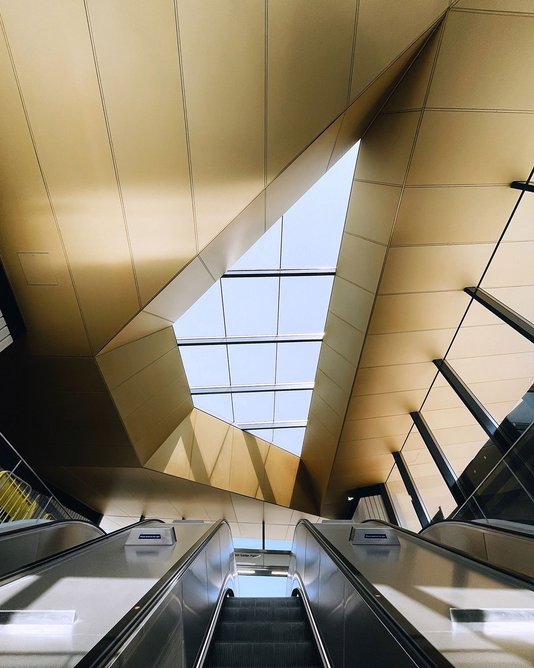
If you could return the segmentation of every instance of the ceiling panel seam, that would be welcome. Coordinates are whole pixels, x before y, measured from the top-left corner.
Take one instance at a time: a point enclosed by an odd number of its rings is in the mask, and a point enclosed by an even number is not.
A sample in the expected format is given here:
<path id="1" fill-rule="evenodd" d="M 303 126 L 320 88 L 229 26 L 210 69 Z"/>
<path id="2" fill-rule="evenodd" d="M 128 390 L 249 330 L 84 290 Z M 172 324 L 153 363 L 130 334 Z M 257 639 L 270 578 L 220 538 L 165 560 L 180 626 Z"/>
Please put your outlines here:
<path id="1" fill-rule="evenodd" d="M 17 88 L 28 131 L 36 160 L 46 194 L 58 237 L 60 242 L 71 283 L 80 315 L 88 347 L 94 356 L 95 351 L 91 340 L 89 336 L 88 329 L 81 304 L 72 269 L 55 209 L 52 200 L 51 194 L 38 151 L 35 137 L 30 120 L 20 81 L 14 60 L 14 58 L 1 13 L 0 16 L 0 23 Z"/>
<path id="2" fill-rule="evenodd" d="M 104 94 L 100 70 L 91 21 L 87 0 L 84 0 L 84 8 L 96 77 L 97 81 L 102 111 L 108 139 L 110 154 L 114 173 L 125 233 L 129 252 L 132 271 L 139 307 L 143 307 L 137 271 L 134 259 L 130 233 L 121 183 L 108 114 Z"/>

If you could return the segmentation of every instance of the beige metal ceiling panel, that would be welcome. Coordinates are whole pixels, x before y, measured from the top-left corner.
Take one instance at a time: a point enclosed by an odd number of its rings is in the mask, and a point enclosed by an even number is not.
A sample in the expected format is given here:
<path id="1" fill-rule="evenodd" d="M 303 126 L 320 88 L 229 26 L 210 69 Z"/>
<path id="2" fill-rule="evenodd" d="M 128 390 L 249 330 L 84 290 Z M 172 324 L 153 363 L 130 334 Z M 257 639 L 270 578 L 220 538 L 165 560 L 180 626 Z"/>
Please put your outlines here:
<path id="1" fill-rule="evenodd" d="M 518 287 L 496 288 L 488 288 L 488 292 L 512 309 L 526 318 L 531 322 L 534 322 L 534 300 L 532 297 L 532 286 L 516 286 Z"/>
<path id="2" fill-rule="evenodd" d="M 470 301 L 469 296 L 461 290 L 453 292 L 423 292 L 407 294 L 389 295 L 382 295 L 377 298 L 369 331 L 372 334 L 381 334 L 395 332 L 436 329 L 453 328 L 458 324 Z"/>
<path id="3" fill-rule="evenodd" d="M 482 442 L 487 438 L 485 434 L 478 424 L 473 420 L 471 424 L 456 426 L 434 427 L 433 432 L 439 443 L 444 446 L 454 446 L 465 442 L 478 443 Z"/>
<path id="4" fill-rule="evenodd" d="M 338 434 L 343 422 L 343 415 L 344 411 L 337 407 L 337 410 L 332 409 L 330 405 L 315 391 L 310 409 L 308 421 L 317 420 L 332 434 Z"/>
<path id="5" fill-rule="evenodd" d="M 436 431 L 453 427 L 472 427 L 476 424 L 476 420 L 468 410 L 461 402 L 458 398 L 456 407 L 452 407 L 444 409 L 428 410 L 423 406 L 422 414 L 426 419 L 431 430 Z"/>
<path id="6" fill-rule="evenodd" d="M 393 436 L 365 439 L 350 442 L 350 447 L 346 448 L 339 452 L 338 457 L 339 461 L 336 463 L 350 466 L 353 460 L 381 455 L 386 455 L 401 449 L 404 439 L 404 435 L 400 436 Z"/>
<path id="7" fill-rule="evenodd" d="M 178 348 L 174 348 L 128 379 L 112 391 L 112 395 L 121 415 L 125 417 L 138 408 L 146 401 L 147 397 L 151 396 L 174 382 L 177 378 L 181 378 L 185 384 L 187 383 Z M 178 402 L 185 397 L 177 397 Z"/>
<path id="8" fill-rule="evenodd" d="M 475 357 L 464 359 L 457 359 L 453 361 L 452 365 L 465 383 L 482 383 L 491 381 L 517 378 L 521 378 L 529 375 L 534 376 L 534 351 L 512 354 L 496 354 L 490 357 Z"/>
<path id="9" fill-rule="evenodd" d="M 357 440 L 363 440 L 371 438 L 405 435 L 412 426 L 412 420 L 408 414 L 356 420 L 347 420 L 344 425 L 341 441 L 345 442 Z"/>
<path id="10" fill-rule="evenodd" d="M 461 12 L 452 12 L 443 38 L 428 100 L 428 106 L 432 108 L 453 108 L 526 110 L 534 108 L 534 88 L 526 84 L 523 75 L 523 67 L 530 71 L 534 66 L 534 52 L 531 47 L 533 29 L 531 16 L 509 16 Z M 458 62 L 470 63 L 463 76 L 458 78 L 456 66 Z M 479 76 L 479 72 L 486 68 L 492 70 L 492 77 Z M 507 81 L 506 86 L 494 85 L 503 80 Z"/>
<path id="11" fill-rule="evenodd" d="M 190 144 L 195 208 L 199 250 L 204 247 L 258 195 L 264 186 L 264 145 L 265 5 L 263 0 L 235 0 L 231 3 L 209 0 L 199 3 L 194 0 L 182 0 L 178 4 L 179 31 L 185 93 L 185 107 Z"/>
<path id="12" fill-rule="evenodd" d="M 401 188 L 396 186 L 392 186 L 356 181 L 353 185 L 353 194 L 350 199 L 344 232 L 358 235 L 362 237 L 381 244 L 388 244 L 400 198 Z"/>
<path id="13" fill-rule="evenodd" d="M 482 284 L 484 288 L 488 289 L 494 287 L 534 286 L 534 242 L 525 241 L 523 242 L 506 242 L 501 244 L 492 261 L 488 271 L 485 275 Z"/>
<path id="14" fill-rule="evenodd" d="M 443 22 L 435 31 L 429 39 L 424 49 L 418 57 L 416 61 L 408 71 L 403 79 L 400 87 L 388 101 L 384 108 L 384 112 L 389 113 L 418 110 L 423 107 L 428 90 L 433 67 L 443 31 Z"/>
<path id="15" fill-rule="evenodd" d="M 157 295 L 145 308 L 145 312 L 161 317 L 171 322 L 175 322 L 194 302 L 208 290 L 215 281 L 200 258 L 196 257 L 193 261 L 182 270 L 180 274 Z"/>
<path id="16" fill-rule="evenodd" d="M 127 416 L 123 416 L 123 420 L 135 450 L 143 464 L 150 458 L 173 431 L 191 411 L 192 405 L 187 380 L 184 376 L 160 389 L 148 398 L 137 408 Z"/>
<path id="17" fill-rule="evenodd" d="M 88 0 L 89 17 L 116 160 L 142 303 L 147 303 L 197 252 L 193 215 L 190 178 L 174 10 L 172 0 L 147 4 L 118 0 L 106 3 Z"/>
<path id="18" fill-rule="evenodd" d="M 266 229 L 265 219 L 266 195 L 264 190 L 260 195 L 255 199 L 227 226 L 208 244 L 200 254 L 200 258 L 214 279 L 218 279 L 262 236 Z"/>
<path id="19" fill-rule="evenodd" d="M 268 4 L 267 125 L 267 181 L 271 182 L 290 162 L 345 110 L 348 100 L 355 20 L 356 0 L 339 0 L 335 3 L 311 3 L 307 0 L 271 0 Z"/>
<path id="20" fill-rule="evenodd" d="M 351 91 L 351 100 L 401 53 L 429 27 L 433 24 L 448 7 L 448 0 L 410 0 L 400 3 L 395 0 L 360 0 L 359 4 L 353 75 Z"/>
<path id="21" fill-rule="evenodd" d="M 328 376 L 318 368 L 315 380 L 315 392 L 317 396 L 322 398 L 327 405 L 335 412 L 340 414 L 343 418 L 350 394 L 350 388 L 346 389 L 339 386 Z"/>
<path id="22" fill-rule="evenodd" d="M 493 380 L 480 383 L 469 383 L 469 388 L 484 406 L 488 406 L 498 404 L 511 403 L 510 411 L 520 401 L 523 396 L 529 389 L 533 382 L 534 374 L 534 365 L 530 364 L 529 367 L 525 368 L 523 377 L 508 379 Z M 501 417 L 506 417 L 506 413 Z"/>
<path id="23" fill-rule="evenodd" d="M 404 191 L 392 240 L 393 245 L 398 246 L 404 245 L 452 243 L 473 243 L 496 242 L 502 232 L 503 226 L 518 197 L 518 193 L 507 186 L 449 187 L 408 188 Z"/>
<path id="24" fill-rule="evenodd" d="M 99 355 L 101 355 L 128 344 L 167 328 L 174 323 L 167 320 L 146 312 L 142 310 L 100 351 Z"/>
<path id="25" fill-rule="evenodd" d="M 450 408 L 453 409 L 463 404 L 461 402 L 458 396 L 448 384 L 440 386 L 436 385 L 432 387 L 424 403 L 424 411 L 445 410 Z"/>
<path id="26" fill-rule="evenodd" d="M 424 292 L 461 290 L 466 286 L 476 284 L 494 248 L 490 244 L 480 245 L 457 245 L 447 246 L 443 245 L 428 247 L 415 246 L 391 248 L 388 254 L 388 258 L 380 286 L 380 294 L 395 294 L 409 292 Z"/>
<path id="27" fill-rule="evenodd" d="M 45 5 L 3 3 L 2 14 L 18 78 L 23 94 L 39 161 L 59 224 L 88 332 L 94 349 L 99 349 L 135 313 L 139 304 L 127 232 L 125 226 L 95 68 L 83 4 L 53 0 Z"/>
<path id="28" fill-rule="evenodd" d="M 497 324 L 482 327 L 468 326 L 461 328 L 448 355 L 448 360 L 454 360 L 459 358 L 482 357 L 501 353 L 508 354 L 526 352 L 531 352 L 532 344 L 525 338 L 520 335 L 505 324 Z"/>
<path id="29" fill-rule="evenodd" d="M 0 180 L 2 184 L 0 240 L 3 262 L 28 328 L 33 351 L 48 354 L 62 353 L 71 355 L 90 354 L 90 348 L 60 238 L 39 169 L 4 38 L 0 42 L 0 70 L 3 112 L 0 116 L 0 135 L 4 159 L 0 161 Z M 27 285 L 17 252 L 46 251 L 58 285 L 52 288 L 33 288 Z M 57 319 L 49 318 L 51 312 L 57 314 Z"/>
<path id="30" fill-rule="evenodd" d="M 354 420 L 379 417 L 393 415 L 400 415 L 412 411 L 418 410 L 428 389 L 414 390 L 408 390 L 397 392 L 354 396 L 349 404 L 347 415 L 347 419 Z"/>
<path id="31" fill-rule="evenodd" d="M 194 436 L 194 427 L 193 416 L 189 415 L 180 424 L 169 436 L 145 464 L 145 467 L 159 471 L 172 476 L 191 479 L 191 468 L 192 452 Z"/>
<path id="32" fill-rule="evenodd" d="M 357 141 L 362 137 L 379 110 L 383 105 L 425 42 L 429 34 L 429 30 L 422 35 L 375 79 L 372 83 L 365 88 L 343 114 L 343 120 L 329 166 L 333 164 Z"/>
<path id="33" fill-rule="evenodd" d="M 374 122 L 361 145 L 356 170 L 357 180 L 369 181 L 394 185 L 403 185 L 412 147 L 420 117 L 420 112 L 407 112 L 403 113 L 379 116 Z M 384 155 L 388 156 L 386 161 Z"/>
<path id="34" fill-rule="evenodd" d="M 270 446 L 265 463 L 265 485 L 260 487 L 260 491 L 264 499 L 269 491 L 272 495 L 270 499 L 274 502 L 286 506 L 290 504 L 299 464 L 299 458 L 274 446 Z"/>
<path id="35" fill-rule="evenodd" d="M 150 365 L 155 361 L 176 348 L 176 339 L 172 326 L 137 341 L 132 342 L 107 353 L 98 356 L 97 361 L 101 371 L 109 387 L 113 390 L 140 371 Z"/>
<path id="36" fill-rule="evenodd" d="M 368 291 L 346 280 L 339 276 L 335 277 L 330 305 L 330 311 L 353 327 L 363 332 L 366 330 L 374 299 L 374 293 Z"/>
<path id="37" fill-rule="evenodd" d="M 381 273 L 386 250 L 385 246 L 352 234 L 344 233 L 341 246 L 336 275 L 370 292 L 375 292 Z"/>
<path id="38" fill-rule="evenodd" d="M 443 357 L 454 334 L 454 329 L 406 332 L 376 335 L 368 335 L 362 356 L 360 367 L 365 367 L 399 365 L 428 362 L 430 360 Z"/>
<path id="39" fill-rule="evenodd" d="M 455 4 L 455 8 L 468 9 L 493 12 L 518 13 L 533 14 L 534 12 L 531 0 L 459 0 L 457 4 Z"/>
<path id="40" fill-rule="evenodd" d="M 353 385 L 356 368 L 356 364 L 349 363 L 347 360 L 327 344 L 323 344 L 320 353 L 318 368 L 341 388 L 350 391 Z"/>
<path id="41" fill-rule="evenodd" d="M 473 111 L 425 111 L 408 177 L 408 185 L 469 184 L 507 184 L 514 180 L 525 178 L 532 167 L 532 156 L 534 152 L 534 115 L 530 113 L 493 113 Z"/>
<path id="42" fill-rule="evenodd" d="M 381 394 L 385 392 L 398 392 L 407 389 L 424 389 L 429 387 L 437 373 L 437 368 L 429 361 L 428 361 L 420 364 L 411 364 L 360 368 L 354 385 L 353 396 L 373 394 Z M 440 375 L 435 382 L 442 385 L 447 383 Z"/>
<path id="43" fill-rule="evenodd" d="M 341 125 L 342 118 L 335 121 L 273 181 L 268 186 L 266 192 L 266 229 L 274 223 L 326 172 L 335 142 Z"/>
<path id="44" fill-rule="evenodd" d="M 265 462 L 269 448 L 268 444 L 238 429 L 232 429 L 232 461 L 230 473 L 230 490 L 247 496 L 256 497 L 260 488 L 263 493 L 263 497 L 272 500 L 272 494 L 266 493 L 269 483 L 265 477 Z"/>
<path id="45" fill-rule="evenodd" d="M 191 478 L 197 482 L 205 484 L 211 484 L 218 487 L 229 488 L 231 457 L 231 440 L 227 438 L 230 428 L 228 424 L 194 408 L 192 416 L 195 436 L 193 443 L 191 459 Z M 212 479 L 212 475 L 216 478 L 216 482 Z"/>
<path id="46" fill-rule="evenodd" d="M 325 328 L 324 342 L 348 361 L 354 364 L 358 363 L 363 344 L 364 334 L 344 320 L 330 311 Z"/>

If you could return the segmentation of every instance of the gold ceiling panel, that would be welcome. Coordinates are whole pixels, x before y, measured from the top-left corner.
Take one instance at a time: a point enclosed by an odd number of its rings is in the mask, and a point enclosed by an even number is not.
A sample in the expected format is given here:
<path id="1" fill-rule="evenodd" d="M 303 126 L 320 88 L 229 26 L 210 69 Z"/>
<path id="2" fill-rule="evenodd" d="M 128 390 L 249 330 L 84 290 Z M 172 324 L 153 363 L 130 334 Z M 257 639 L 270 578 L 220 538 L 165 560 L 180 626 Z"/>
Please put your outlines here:
<path id="1" fill-rule="evenodd" d="M 447 188 L 441 187 L 407 188 L 404 192 L 396 223 L 392 241 L 393 246 L 456 243 L 460 244 L 473 243 L 496 242 L 503 229 L 503 223 L 517 200 L 517 192 L 504 186 L 475 186 L 467 188 Z"/>
<path id="2" fill-rule="evenodd" d="M 427 362 L 433 359 L 440 358 L 444 355 L 455 331 L 454 329 L 437 330 L 406 332 L 397 332 L 393 333 L 367 336 L 360 364 L 360 368 L 379 366 L 401 365 Z"/>
<path id="3" fill-rule="evenodd" d="M 185 94 L 185 105 L 190 146 L 195 210 L 199 250 L 203 248 L 257 196 L 264 186 L 265 24 L 265 6 L 263 0 L 237 0 L 230 6 L 217 0 L 209 0 L 199 3 L 194 0 L 186 0 L 178 3 L 178 14 Z"/>
<path id="4" fill-rule="evenodd" d="M 193 217 L 188 155 L 174 9 L 171 1 L 152 3 L 132 3 L 127 0 L 115 0 L 105 3 L 88 0 L 88 13 L 104 100 L 120 182 L 121 195 L 124 206 L 141 299 L 143 305 L 188 262 L 197 254 L 197 248 Z"/>
<path id="5" fill-rule="evenodd" d="M 342 241 L 342 247 L 339 257 L 336 275 L 374 294 L 379 280 L 386 251 L 386 246 L 349 233 L 344 233 Z M 354 257 L 358 257 L 359 261 L 354 263 Z"/>
<path id="6" fill-rule="evenodd" d="M 470 9 L 483 11 L 500 12 L 512 13 L 513 12 L 529 14 L 534 13 L 531 0 L 458 0 L 457 7 L 463 9 Z"/>
<path id="7" fill-rule="evenodd" d="M 450 4 L 449 0 L 410 0 L 400 3 L 395 0 L 360 0 L 358 7 L 356 43 L 351 91 L 351 101 L 378 75 L 382 72 L 396 56 L 407 48 L 423 32 L 437 20 Z"/>
<path id="8" fill-rule="evenodd" d="M 362 395 L 352 397 L 348 409 L 348 414 L 350 418 L 355 420 L 405 414 L 418 409 L 426 394 L 427 389 L 407 389 L 400 392 Z"/>
<path id="9" fill-rule="evenodd" d="M 401 188 L 397 186 L 384 185 L 359 181 L 356 186 L 358 192 L 357 197 L 351 197 L 349 203 L 345 226 L 345 233 L 354 234 L 381 244 L 388 244 L 390 239 L 392 224 L 399 202 L 401 192 Z"/>
<path id="10" fill-rule="evenodd" d="M 94 350 L 98 350 L 138 309 L 139 303 L 125 223 L 117 191 L 118 187 L 102 105 L 83 4 L 54 0 L 44 5 L 28 5 L 26 11 L 22 11 L 18 3 L 2 3 L 2 17 L 8 36 L 14 67 L 21 87 L 36 152 L 59 226 L 87 330 Z"/>
<path id="11" fill-rule="evenodd" d="M 268 4 L 267 83 L 267 181 L 270 182 L 339 115 L 347 108 L 349 100 L 350 77 L 355 21 L 356 0 L 339 0 L 335 3 L 311 3 L 307 0 L 270 0 Z M 263 12 L 264 2 L 259 2 Z"/>
<path id="12" fill-rule="evenodd" d="M 375 394 L 381 394 L 385 392 L 398 392 L 407 389 L 424 389 L 429 387 L 437 373 L 437 369 L 431 361 L 418 364 L 411 364 L 360 368 L 354 385 L 353 396 Z M 439 376 L 435 383 L 443 385 L 447 382 Z"/>

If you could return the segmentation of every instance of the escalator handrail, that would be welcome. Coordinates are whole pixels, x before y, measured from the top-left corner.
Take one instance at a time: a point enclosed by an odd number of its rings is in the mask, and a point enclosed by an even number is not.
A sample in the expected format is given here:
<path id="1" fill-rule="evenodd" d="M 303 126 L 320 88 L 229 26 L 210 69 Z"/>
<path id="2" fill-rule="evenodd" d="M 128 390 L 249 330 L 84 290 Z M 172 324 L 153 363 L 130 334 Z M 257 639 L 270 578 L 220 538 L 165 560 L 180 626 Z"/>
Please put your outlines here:
<path id="1" fill-rule="evenodd" d="M 147 523 L 158 522 L 162 522 L 162 520 L 156 519 L 147 519 L 127 526 L 106 534 L 102 535 L 73 547 L 61 551 L 57 553 L 32 562 L 20 568 L 7 573 L 0 577 L 0 587 L 22 577 L 33 574 L 35 570 L 40 569 L 62 559 L 70 557 L 94 546 L 94 545 L 128 531 L 135 527 L 142 526 Z"/>
<path id="2" fill-rule="evenodd" d="M 488 519 L 483 522 L 462 520 L 446 519 L 433 521 L 417 535 L 424 536 L 425 531 L 437 525 L 453 525 L 468 526 L 475 529 L 491 533 L 502 534 L 520 538 L 524 538 L 529 540 L 534 541 L 534 527 L 532 527 L 533 531 L 532 533 L 528 533 L 516 528 L 512 528 L 508 526 L 492 525 Z"/>
<path id="3" fill-rule="evenodd" d="M 102 529 L 88 520 L 70 519 L 59 519 L 57 520 L 47 521 L 19 527 L 5 531 L 0 532 L 0 541 L 6 538 L 15 537 L 20 534 L 28 535 L 34 532 L 38 532 L 53 527 L 57 527 L 61 525 L 71 526 L 74 524 L 88 525 L 100 531 L 102 535 L 109 535 Z"/>
<path id="4" fill-rule="evenodd" d="M 139 628 L 187 570 L 212 539 L 225 524 L 231 530 L 226 520 L 219 520 L 206 531 L 199 539 L 149 590 L 121 619 L 121 620 L 100 639 L 75 666 L 79 668 L 99 668 L 107 664 L 131 636 L 137 632 Z"/>
<path id="5" fill-rule="evenodd" d="M 491 571 L 492 576 L 496 574 L 500 577 L 511 581 L 510 584 L 517 586 L 526 586 L 530 589 L 534 589 L 534 579 L 525 574 L 519 573 L 491 563 L 472 555 L 457 548 L 439 543 L 421 534 L 413 532 L 407 529 L 382 520 L 365 520 L 364 522 L 371 522 L 392 528 L 397 531 L 410 537 L 422 541 L 435 551 L 442 551 L 453 554 L 484 569 Z M 462 524 L 451 519 L 450 523 Z M 521 533 L 521 537 L 529 537 L 526 535 Z M 439 523 L 448 522 L 445 519 Z"/>
<path id="6" fill-rule="evenodd" d="M 420 668 L 451 668 L 452 664 L 394 607 L 372 583 L 333 545 L 321 533 L 309 520 L 303 519 L 298 522 L 297 527 L 302 524 L 319 544 L 361 597 L 378 619 Z"/>

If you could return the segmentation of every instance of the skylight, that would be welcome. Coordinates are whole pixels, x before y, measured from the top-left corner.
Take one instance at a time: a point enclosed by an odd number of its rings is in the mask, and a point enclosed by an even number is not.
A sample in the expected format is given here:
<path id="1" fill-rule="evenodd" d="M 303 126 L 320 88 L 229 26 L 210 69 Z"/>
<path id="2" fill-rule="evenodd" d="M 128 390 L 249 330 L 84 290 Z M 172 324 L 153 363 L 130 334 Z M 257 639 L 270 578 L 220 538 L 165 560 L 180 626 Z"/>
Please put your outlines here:
<path id="1" fill-rule="evenodd" d="M 225 273 L 174 325 L 195 407 L 300 456 L 313 387 L 357 155 L 356 145 L 332 168 Z"/>

